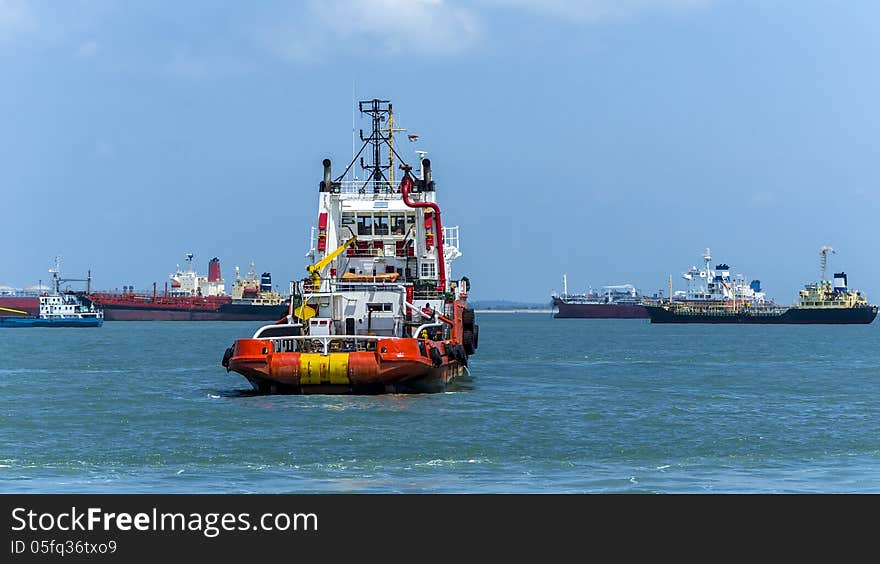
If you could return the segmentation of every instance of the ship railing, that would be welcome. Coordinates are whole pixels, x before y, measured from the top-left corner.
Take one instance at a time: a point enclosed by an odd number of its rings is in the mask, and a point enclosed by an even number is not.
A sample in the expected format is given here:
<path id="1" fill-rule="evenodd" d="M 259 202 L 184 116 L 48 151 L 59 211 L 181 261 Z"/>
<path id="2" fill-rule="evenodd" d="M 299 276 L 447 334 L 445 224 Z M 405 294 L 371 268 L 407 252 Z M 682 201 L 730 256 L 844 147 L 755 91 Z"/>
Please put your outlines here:
<path id="1" fill-rule="evenodd" d="M 382 199 L 396 199 L 401 197 L 399 187 L 393 185 L 387 180 L 376 181 L 372 180 L 343 180 L 335 183 L 330 193 L 338 193 L 346 199 L 361 199 L 365 200 Z"/>
<path id="2" fill-rule="evenodd" d="M 257 340 L 272 342 L 275 353 L 283 352 L 318 353 L 326 356 L 334 352 L 354 352 L 375 351 L 379 340 L 395 339 L 399 337 L 360 335 L 332 335 L 328 336 L 303 335 L 299 336 L 284 336 L 258 337 Z"/>
<path id="3" fill-rule="evenodd" d="M 297 281 L 292 285 L 292 290 L 307 300 L 323 296 L 331 296 L 336 293 L 348 291 L 391 290 L 396 290 L 402 293 L 406 292 L 405 279 L 399 279 L 393 282 L 374 281 L 366 282 L 349 282 L 336 278 L 325 279 L 329 284 L 329 290 L 315 291 L 307 282 Z M 427 289 L 422 287 L 414 291 L 414 301 L 444 298 L 447 292 L 434 289 Z"/>
<path id="4" fill-rule="evenodd" d="M 447 326 L 445 323 L 432 322 L 430 323 L 426 323 L 419 326 L 417 328 L 412 334 L 421 338 L 422 334 L 422 331 L 425 331 L 425 338 L 434 335 L 436 338 L 438 333 L 439 332 L 441 336 Z"/>
<path id="5" fill-rule="evenodd" d="M 352 291 L 381 290 L 396 290 L 406 293 L 400 281 L 390 282 L 383 282 L 379 281 L 371 282 L 347 282 L 336 279 L 331 281 L 331 286 L 332 290 L 337 292 Z"/>

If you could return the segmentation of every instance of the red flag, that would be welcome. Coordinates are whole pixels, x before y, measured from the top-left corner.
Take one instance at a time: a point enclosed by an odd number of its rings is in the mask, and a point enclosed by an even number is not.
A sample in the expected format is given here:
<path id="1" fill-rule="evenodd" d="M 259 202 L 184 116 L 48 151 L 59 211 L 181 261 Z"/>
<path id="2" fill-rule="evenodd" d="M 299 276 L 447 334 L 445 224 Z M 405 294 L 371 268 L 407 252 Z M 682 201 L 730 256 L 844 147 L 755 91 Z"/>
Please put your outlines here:
<path id="1" fill-rule="evenodd" d="M 413 142 L 418 140 L 419 136 L 418 135 L 410 134 L 409 136 L 408 134 L 409 141 Z"/>

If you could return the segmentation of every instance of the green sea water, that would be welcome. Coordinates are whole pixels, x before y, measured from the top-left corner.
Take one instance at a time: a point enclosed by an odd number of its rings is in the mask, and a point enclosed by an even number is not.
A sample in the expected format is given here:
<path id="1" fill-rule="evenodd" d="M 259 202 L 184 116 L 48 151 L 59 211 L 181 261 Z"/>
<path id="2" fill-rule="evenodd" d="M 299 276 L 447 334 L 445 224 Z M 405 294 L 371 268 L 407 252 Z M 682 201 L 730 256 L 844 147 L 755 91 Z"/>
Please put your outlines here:
<path id="1" fill-rule="evenodd" d="M 687 493 L 880 492 L 880 323 L 864 326 L 772 326 L 652 325 L 646 320 L 557 320 L 544 313 L 479 313 L 480 347 L 470 364 L 470 374 L 444 394 L 355 396 L 256 396 L 242 377 L 219 366 L 224 350 L 237 337 L 249 336 L 261 323 L 205 322 L 106 322 L 102 328 L 0 329 L 0 492 L 139 493 L 330 493 L 334 492 L 413 493 L 607 493 L 630 492 Z"/>

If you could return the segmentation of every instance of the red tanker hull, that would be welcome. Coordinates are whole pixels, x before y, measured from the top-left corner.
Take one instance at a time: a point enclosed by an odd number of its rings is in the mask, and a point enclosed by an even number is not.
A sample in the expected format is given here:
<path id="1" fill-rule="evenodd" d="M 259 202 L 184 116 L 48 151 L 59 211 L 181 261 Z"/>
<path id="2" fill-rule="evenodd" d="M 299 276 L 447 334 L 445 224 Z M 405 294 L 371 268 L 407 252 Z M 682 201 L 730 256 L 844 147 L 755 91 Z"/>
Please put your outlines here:
<path id="1" fill-rule="evenodd" d="M 274 321 L 280 318 L 284 313 L 280 308 L 273 308 L 269 311 L 250 313 L 227 313 L 220 311 L 178 310 L 164 310 L 126 309 L 110 307 L 104 309 L 104 321 Z"/>
<path id="2" fill-rule="evenodd" d="M 0 296 L 0 307 L 24 311 L 33 316 L 39 316 L 39 297 L 35 296 Z"/>
<path id="3" fill-rule="evenodd" d="M 171 298 L 159 297 L 155 298 L 136 295 L 109 295 L 93 294 L 88 297 L 99 307 L 103 308 L 105 321 L 276 321 L 286 314 L 286 306 L 255 305 L 247 303 L 234 303 L 230 297 L 226 296 L 203 298 Z"/>

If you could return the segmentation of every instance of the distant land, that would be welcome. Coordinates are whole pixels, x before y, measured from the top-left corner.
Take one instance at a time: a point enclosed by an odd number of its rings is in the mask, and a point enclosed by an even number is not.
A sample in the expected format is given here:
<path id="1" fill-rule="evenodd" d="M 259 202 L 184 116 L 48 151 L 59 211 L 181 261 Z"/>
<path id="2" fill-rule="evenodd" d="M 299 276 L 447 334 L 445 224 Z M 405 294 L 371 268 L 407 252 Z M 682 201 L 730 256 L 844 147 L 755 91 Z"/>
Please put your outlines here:
<path id="1" fill-rule="evenodd" d="M 549 299 L 545 302 L 526 302 L 502 300 L 470 300 L 467 305 L 476 310 L 546 310 L 552 307 Z"/>

